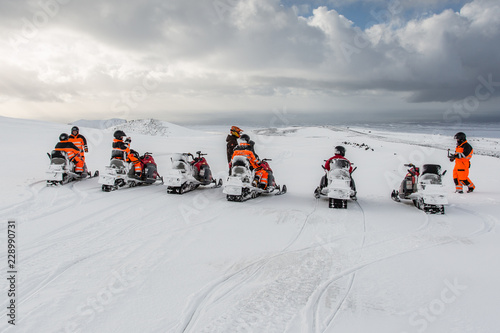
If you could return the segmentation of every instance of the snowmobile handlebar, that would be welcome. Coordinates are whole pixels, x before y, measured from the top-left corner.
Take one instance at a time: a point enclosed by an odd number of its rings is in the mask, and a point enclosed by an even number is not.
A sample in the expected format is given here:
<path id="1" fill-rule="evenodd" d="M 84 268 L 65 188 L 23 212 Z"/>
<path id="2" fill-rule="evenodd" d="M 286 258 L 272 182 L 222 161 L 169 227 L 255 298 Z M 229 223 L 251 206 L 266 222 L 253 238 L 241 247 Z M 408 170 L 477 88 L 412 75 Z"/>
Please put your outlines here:
<path id="1" fill-rule="evenodd" d="M 265 158 L 260 161 L 272 161 L 272 159 Z"/>
<path id="2" fill-rule="evenodd" d="M 202 156 L 205 156 L 209 154 L 204 153 L 200 152 L 202 151 L 197 151 L 196 153 L 198 156 L 198 158 Z"/>

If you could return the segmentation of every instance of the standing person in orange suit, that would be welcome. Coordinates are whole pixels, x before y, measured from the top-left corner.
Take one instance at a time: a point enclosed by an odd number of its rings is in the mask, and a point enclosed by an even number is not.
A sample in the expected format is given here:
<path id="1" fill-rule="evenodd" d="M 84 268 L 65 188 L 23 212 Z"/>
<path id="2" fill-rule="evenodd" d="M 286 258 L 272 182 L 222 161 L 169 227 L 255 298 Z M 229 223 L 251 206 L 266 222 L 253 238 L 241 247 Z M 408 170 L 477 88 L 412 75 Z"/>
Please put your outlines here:
<path id="1" fill-rule="evenodd" d="M 456 193 L 463 193 L 463 185 L 468 187 L 467 193 L 474 192 L 475 186 L 469 178 L 470 160 L 473 154 L 473 150 L 472 146 L 468 143 L 466 139 L 466 135 L 462 132 L 458 132 L 454 137 L 457 141 L 457 146 L 455 150 L 455 154 L 450 156 L 450 161 L 455 161 L 455 166 L 453 172 L 453 177 L 456 188 Z"/>
<path id="2" fill-rule="evenodd" d="M 79 129 L 77 126 L 73 126 L 71 130 L 71 135 L 69 135 L 69 141 L 73 143 L 80 151 L 81 158 L 83 159 L 84 165 L 84 170 L 87 171 L 87 168 L 85 160 L 85 155 L 88 151 L 87 141 L 85 137 L 83 135 L 79 134 Z"/>

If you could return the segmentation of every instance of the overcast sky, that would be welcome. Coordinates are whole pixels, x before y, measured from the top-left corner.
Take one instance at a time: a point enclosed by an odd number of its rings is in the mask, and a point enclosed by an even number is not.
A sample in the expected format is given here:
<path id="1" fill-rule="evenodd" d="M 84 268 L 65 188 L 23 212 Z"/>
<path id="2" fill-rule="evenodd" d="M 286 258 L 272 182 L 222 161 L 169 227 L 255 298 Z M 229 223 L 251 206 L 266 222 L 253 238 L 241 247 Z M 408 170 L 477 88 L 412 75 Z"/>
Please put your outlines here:
<path id="1" fill-rule="evenodd" d="M 134 119 L 152 117 L 175 122 L 222 122 L 240 119 L 257 123 L 274 121 L 276 125 L 306 121 L 314 123 L 348 121 L 430 121 L 459 122 L 473 119 L 500 120 L 500 0 L 396 0 L 392 1 L 372 0 L 104 0 L 35 0 L 31 1 L 1 0 L 0 5 L 0 115 L 4 116 L 64 121 L 116 118 Z"/>

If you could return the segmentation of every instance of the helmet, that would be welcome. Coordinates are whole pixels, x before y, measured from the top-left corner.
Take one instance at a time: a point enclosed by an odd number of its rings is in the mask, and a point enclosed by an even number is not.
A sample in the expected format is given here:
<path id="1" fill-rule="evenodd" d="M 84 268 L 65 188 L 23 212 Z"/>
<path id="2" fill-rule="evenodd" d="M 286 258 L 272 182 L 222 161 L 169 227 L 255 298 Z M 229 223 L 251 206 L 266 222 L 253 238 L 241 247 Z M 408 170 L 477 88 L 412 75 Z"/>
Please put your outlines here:
<path id="1" fill-rule="evenodd" d="M 236 126 L 232 126 L 230 130 L 231 134 L 237 137 L 238 138 L 240 137 L 240 133 L 244 131 L 240 129 L 240 128 Z"/>
<path id="2" fill-rule="evenodd" d="M 333 149 L 335 149 L 335 154 L 343 156 L 345 156 L 345 148 L 342 146 L 337 146 Z"/>
<path id="3" fill-rule="evenodd" d="M 122 130 L 118 130 L 114 132 L 114 135 L 115 139 L 119 140 L 123 139 L 121 138 L 126 136 L 126 135 Z"/>
<path id="4" fill-rule="evenodd" d="M 245 134 L 244 134 L 240 136 L 240 139 L 244 140 L 245 142 L 249 143 L 250 139 L 249 135 Z"/>
<path id="5" fill-rule="evenodd" d="M 242 132 L 244 131 L 239 128 L 240 127 L 235 126 L 232 126 L 231 129 L 232 133 L 233 131 L 235 132 L 239 132 L 237 133 Z"/>
<path id="6" fill-rule="evenodd" d="M 79 128 L 77 126 L 73 126 L 71 130 L 71 134 L 72 133 L 75 131 L 79 132 Z"/>
<path id="7" fill-rule="evenodd" d="M 466 136 L 463 132 L 459 132 L 455 134 L 454 139 L 458 140 L 456 141 L 459 142 L 465 142 L 466 140 Z"/>
<path id="8" fill-rule="evenodd" d="M 67 133 L 62 133 L 61 135 L 60 133 L 59 140 L 62 141 L 66 141 L 70 138 L 69 137 Z"/>

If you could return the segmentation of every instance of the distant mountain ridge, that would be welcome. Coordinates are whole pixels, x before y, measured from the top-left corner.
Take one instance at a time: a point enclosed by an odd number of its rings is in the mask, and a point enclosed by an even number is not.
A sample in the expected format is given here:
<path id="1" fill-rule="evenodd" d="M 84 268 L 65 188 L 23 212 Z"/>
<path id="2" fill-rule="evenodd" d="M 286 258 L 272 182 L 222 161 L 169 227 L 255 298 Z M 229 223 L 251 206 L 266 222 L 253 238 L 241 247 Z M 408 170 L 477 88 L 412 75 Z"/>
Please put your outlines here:
<path id="1" fill-rule="evenodd" d="M 105 129 L 119 125 L 127 122 L 127 120 L 118 118 L 111 118 L 113 119 L 101 120 L 91 120 L 81 119 L 71 123 L 68 125 L 74 125 L 79 127 L 83 127 L 99 129 Z"/>
<path id="2" fill-rule="evenodd" d="M 174 124 L 168 122 L 155 119 L 142 119 L 127 121 L 128 120 L 113 118 L 115 119 L 101 120 L 79 120 L 72 123 L 72 125 L 97 129 L 107 129 L 113 131 L 118 130 L 122 130 L 126 133 L 133 133 L 154 136 L 170 136 L 174 135 L 178 136 L 193 135 L 196 131 Z"/>

